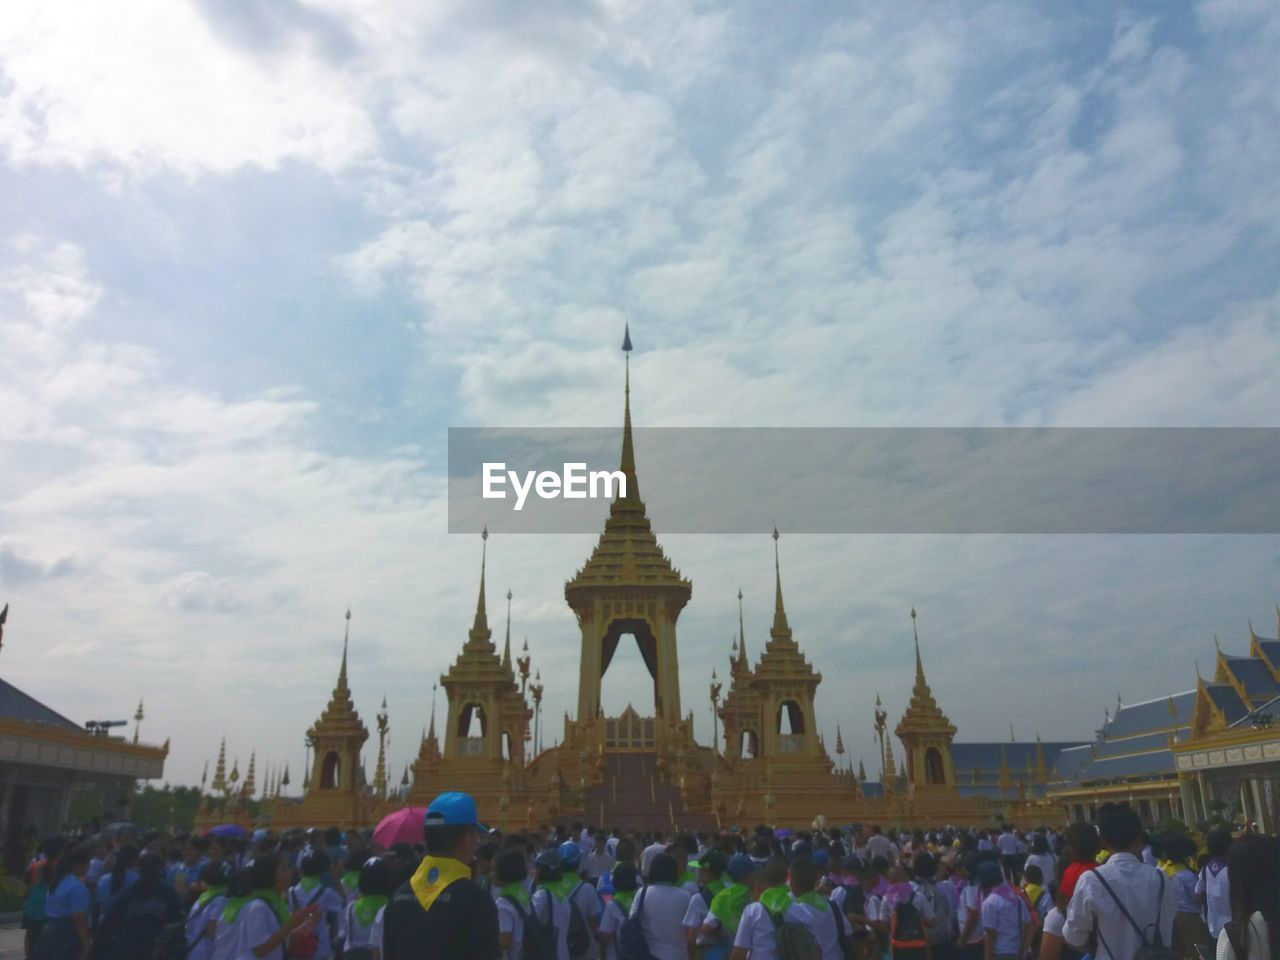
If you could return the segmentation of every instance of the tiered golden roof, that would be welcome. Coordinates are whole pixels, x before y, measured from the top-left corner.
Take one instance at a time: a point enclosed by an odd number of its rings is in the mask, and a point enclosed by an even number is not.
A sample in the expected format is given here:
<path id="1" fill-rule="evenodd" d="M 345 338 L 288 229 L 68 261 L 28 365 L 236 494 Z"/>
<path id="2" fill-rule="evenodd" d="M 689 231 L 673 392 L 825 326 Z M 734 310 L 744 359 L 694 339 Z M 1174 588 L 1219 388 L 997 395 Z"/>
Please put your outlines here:
<path id="1" fill-rule="evenodd" d="M 309 738 L 328 737 L 339 738 L 350 737 L 357 738 L 362 742 L 367 738 L 368 732 L 355 708 L 348 685 L 347 669 L 350 611 L 347 612 L 348 632 L 344 637 L 343 653 L 337 683 L 329 701 L 320 717 L 307 732 Z"/>
<path id="2" fill-rule="evenodd" d="M 760 660 L 753 673 L 755 680 L 770 681 L 785 680 L 815 689 L 821 681 L 821 674 L 813 669 L 795 641 L 787 618 L 781 585 L 778 546 L 779 532 L 775 527 L 773 534 L 775 545 L 775 611 L 769 639 Z"/>
<path id="3" fill-rule="evenodd" d="M 922 664 L 918 635 L 915 625 L 916 613 L 913 607 L 911 613 L 915 646 L 915 662 L 916 674 L 910 702 L 895 730 L 896 735 L 901 739 L 905 733 L 943 733 L 949 738 L 954 736 L 957 730 L 936 702 L 925 676 Z"/>

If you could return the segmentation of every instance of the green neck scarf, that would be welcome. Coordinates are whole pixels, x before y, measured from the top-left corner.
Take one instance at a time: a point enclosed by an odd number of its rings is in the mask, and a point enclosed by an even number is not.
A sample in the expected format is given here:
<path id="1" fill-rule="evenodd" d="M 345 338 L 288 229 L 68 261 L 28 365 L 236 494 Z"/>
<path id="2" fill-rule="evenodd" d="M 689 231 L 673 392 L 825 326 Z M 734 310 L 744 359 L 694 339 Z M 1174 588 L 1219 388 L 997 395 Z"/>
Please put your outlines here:
<path id="1" fill-rule="evenodd" d="M 363 929 L 371 927 L 379 909 L 386 905 L 388 897 L 384 895 L 366 895 L 358 898 L 355 902 L 353 911 L 357 921 Z"/>
<path id="2" fill-rule="evenodd" d="M 679 887 L 691 882 L 697 885 L 697 875 L 695 871 L 692 870 L 688 870 L 679 877 L 675 885 Z"/>
<path id="3" fill-rule="evenodd" d="M 281 925 L 289 920 L 289 911 L 286 905 L 279 895 L 273 890 L 264 889 L 254 891 L 250 896 L 230 898 L 221 918 L 229 925 L 234 925 L 241 910 L 245 905 L 254 900 L 262 900 L 271 907 Z"/>
<path id="4" fill-rule="evenodd" d="M 518 904 L 527 911 L 529 907 L 529 895 L 525 885 L 520 881 L 502 886 L 500 892 L 501 895 Z"/>
<path id="5" fill-rule="evenodd" d="M 796 898 L 798 902 L 806 904 L 816 909 L 822 913 L 829 909 L 829 901 L 816 892 L 811 890 L 800 895 Z"/>
<path id="6" fill-rule="evenodd" d="M 618 904 L 624 915 L 629 915 L 631 910 L 632 904 L 637 894 L 637 891 L 616 891 L 613 898 L 614 902 Z"/>
<path id="7" fill-rule="evenodd" d="M 747 885 L 732 882 L 728 887 L 714 896 L 709 910 L 731 936 L 736 934 L 743 911 L 750 900 L 751 891 Z"/>
<path id="8" fill-rule="evenodd" d="M 349 889 L 358 889 L 359 878 L 360 874 L 360 870 L 353 870 L 347 872 L 342 875 L 341 880 L 342 884 Z"/>
<path id="9" fill-rule="evenodd" d="M 320 886 L 320 878 L 315 876 L 303 876 L 298 885 L 301 890 L 307 893 L 313 892 L 316 888 Z"/>
<path id="10" fill-rule="evenodd" d="M 213 886 L 208 888 L 200 894 L 196 901 L 196 905 L 202 908 L 215 898 L 224 895 L 226 888 L 225 886 Z"/>
<path id="11" fill-rule="evenodd" d="M 793 902 L 790 890 L 785 886 L 777 886 L 766 890 L 760 895 L 759 900 L 768 912 L 775 915 L 782 914 Z"/>
<path id="12" fill-rule="evenodd" d="M 547 889 L 551 891 L 557 898 L 562 901 L 567 900 L 580 881 L 577 874 L 564 876 L 559 880 L 546 884 Z"/>

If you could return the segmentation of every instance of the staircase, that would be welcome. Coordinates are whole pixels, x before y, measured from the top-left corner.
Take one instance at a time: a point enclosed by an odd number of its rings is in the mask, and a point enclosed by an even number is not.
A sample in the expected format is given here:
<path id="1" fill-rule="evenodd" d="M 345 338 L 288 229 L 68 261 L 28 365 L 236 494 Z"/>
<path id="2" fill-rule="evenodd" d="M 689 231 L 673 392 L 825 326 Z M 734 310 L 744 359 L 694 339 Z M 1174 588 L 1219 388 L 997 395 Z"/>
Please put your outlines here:
<path id="1" fill-rule="evenodd" d="M 584 821 L 593 827 L 609 830 L 615 827 L 637 831 L 671 831 L 673 824 L 683 830 L 715 830 L 717 825 L 713 814 L 707 813 L 693 813 L 685 811 L 678 787 L 660 781 L 655 774 L 656 753 L 610 753 L 605 756 L 604 782 L 588 789 L 584 797 Z"/>

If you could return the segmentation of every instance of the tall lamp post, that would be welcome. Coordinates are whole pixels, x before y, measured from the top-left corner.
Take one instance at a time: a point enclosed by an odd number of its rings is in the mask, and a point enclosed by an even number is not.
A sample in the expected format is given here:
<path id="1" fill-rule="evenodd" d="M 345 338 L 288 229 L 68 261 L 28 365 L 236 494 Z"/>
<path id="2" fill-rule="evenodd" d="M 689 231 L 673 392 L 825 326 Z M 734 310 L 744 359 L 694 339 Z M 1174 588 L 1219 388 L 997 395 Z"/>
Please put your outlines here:
<path id="1" fill-rule="evenodd" d="M 882 706 L 878 691 L 875 703 L 875 728 L 879 745 L 882 770 L 881 782 L 885 784 L 892 771 L 885 770 L 885 736 L 888 715 Z"/>
<path id="2" fill-rule="evenodd" d="M 543 694 L 543 685 L 541 681 L 539 668 L 536 674 L 534 682 L 530 687 L 535 706 L 534 721 L 534 750 L 535 756 L 541 752 L 540 719 L 541 705 Z"/>

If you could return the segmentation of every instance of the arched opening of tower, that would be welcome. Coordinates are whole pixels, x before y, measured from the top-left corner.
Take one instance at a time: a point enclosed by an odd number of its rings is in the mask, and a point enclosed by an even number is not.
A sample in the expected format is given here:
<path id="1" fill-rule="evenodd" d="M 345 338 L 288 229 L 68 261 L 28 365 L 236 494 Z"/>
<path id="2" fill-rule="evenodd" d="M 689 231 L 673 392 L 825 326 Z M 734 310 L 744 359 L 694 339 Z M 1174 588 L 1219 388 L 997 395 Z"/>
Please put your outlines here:
<path id="1" fill-rule="evenodd" d="M 338 787 L 340 772 L 340 759 L 338 753 L 331 750 L 325 757 L 322 765 L 320 785 L 322 789 L 334 789 Z"/>
<path id="2" fill-rule="evenodd" d="M 657 644 L 647 624 L 640 620 L 621 620 L 612 622 L 602 642 L 601 660 L 600 706 L 602 715 L 619 717 L 627 705 L 632 705 L 640 715 L 656 716 L 661 713 L 657 690 Z M 651 682 L 646 685 L 642 678 L 647 671 Z"/>
<path id="3" fill-rule="evenodd" d="M 739 746 L 739 755 L 744 760 L 755 759 L 758 755 L 758 736 L 754 730 L 742 730 Z"/>
<path id="4" fill-rule="evenodd" d="M 793 700 L 783 701 L 779 708 L 777 720 L 777 727 L 779 735 L 779 744 L 781 752 L 799 752 L 805 729 L 804 713 L 799 703 Z"/>
<path id="5" fill-rule="evenodd" d="M 463 755 L 480 755 L 483 751 L 483 743 L 486 730 L 486 717 L 482 706 L 477 703 L 467 703 L 462 708 L 459 714 L 457 729 L 457 735 L 460 748 L 459 752 Z"/>
<path id="6" fill-rule="evenodd" d="M 941 785 L 945 783 L 944 765 L 940 751 L 935 747 L 929 747 L 925 754 L 925 765 L 926 783 L 932 785 Z"/>

